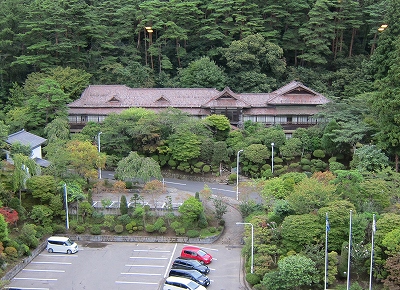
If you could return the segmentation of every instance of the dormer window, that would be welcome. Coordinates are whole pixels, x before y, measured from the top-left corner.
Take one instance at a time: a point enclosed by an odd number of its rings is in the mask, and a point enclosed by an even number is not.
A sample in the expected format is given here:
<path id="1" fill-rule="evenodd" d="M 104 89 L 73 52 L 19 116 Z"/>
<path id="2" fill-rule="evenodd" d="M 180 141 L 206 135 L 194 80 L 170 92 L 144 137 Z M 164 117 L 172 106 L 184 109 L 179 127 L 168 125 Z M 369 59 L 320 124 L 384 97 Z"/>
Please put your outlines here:
<path id="1" fill-rule="evenodd" d="M 114 95 L 109 101 L 111 103 L 119 103 L 120 101 L 121 100 L 117 99 Z"/>

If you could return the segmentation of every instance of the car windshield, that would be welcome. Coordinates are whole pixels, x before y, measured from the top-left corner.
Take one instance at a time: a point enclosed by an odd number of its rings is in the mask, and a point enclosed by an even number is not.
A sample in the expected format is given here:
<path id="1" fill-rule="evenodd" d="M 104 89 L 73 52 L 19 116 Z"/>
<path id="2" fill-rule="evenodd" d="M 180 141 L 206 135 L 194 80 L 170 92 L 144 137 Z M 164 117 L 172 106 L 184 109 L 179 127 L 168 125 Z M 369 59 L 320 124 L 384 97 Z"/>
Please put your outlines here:
<path id="1" fill-rule="evenodd" d="M 69 238 L 65 243 L 67 246 L 71 246 L 73 243 Z"/>
<path id="2" fill-rule="evenodd" d="M 203 276 L 200 272 L 194 271 L 190 273 L 192 274 L 192 276 L 197 279 L 201 277 L 202 276 Z"/>
<path id="3" fill-rule="evenodd" d="M 190 289 L 197 289 L 200 285 L 192 281 L 191 281 L 187 284 Z"/>
<path id="4" fill-rule="evenodd" d="M 204 251 L 200 249 L 199 251 L 198 249 L 198 253 L 197 251 L 198 255 L 199 255 L 203 257 L 204 256 L 208 254 Z"/>

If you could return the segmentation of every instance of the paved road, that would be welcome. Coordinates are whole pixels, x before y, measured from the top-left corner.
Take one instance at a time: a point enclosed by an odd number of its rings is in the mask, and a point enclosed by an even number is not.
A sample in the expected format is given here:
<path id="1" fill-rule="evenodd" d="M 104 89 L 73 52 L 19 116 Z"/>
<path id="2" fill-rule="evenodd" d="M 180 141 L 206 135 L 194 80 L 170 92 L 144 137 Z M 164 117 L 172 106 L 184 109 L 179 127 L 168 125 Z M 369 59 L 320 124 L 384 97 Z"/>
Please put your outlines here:
<path id="1" fill-rule="evenodd" d="M 168 187 L 172 187 L 177 189 L 194 193 L 196 192 L 200 192 L 204 187 L 206 185 L 212 190 L 214 194 L 221 196 L 225 196 L 233 199 L 237 199 L 238 195 L 236 185 L 230 185 L 217 183 L 205 182 L 200 182 L 188 180 L 184 180 L 171 178 L 164 178 L 164 182 Z M 102 178 L 114 179 L 114 172 L 110 171 L 102 171 Z M 250 194 L 250 198 L 256 200 L 257 202 L 261 202 L 261 199 L 258 193 L 254 192 Z M 240 190 L 239 193 L 239 201 L 240 199 Z"/>

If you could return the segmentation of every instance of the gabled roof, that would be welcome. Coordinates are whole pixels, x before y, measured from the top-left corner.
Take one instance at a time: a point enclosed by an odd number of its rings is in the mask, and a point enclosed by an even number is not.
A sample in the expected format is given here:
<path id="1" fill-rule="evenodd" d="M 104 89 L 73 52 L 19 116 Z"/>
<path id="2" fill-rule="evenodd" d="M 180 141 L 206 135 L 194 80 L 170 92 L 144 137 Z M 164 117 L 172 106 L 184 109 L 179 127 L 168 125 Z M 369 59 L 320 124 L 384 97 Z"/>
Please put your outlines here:
<path id="1" fill-rule="evenodd" d="M 322 95 L 312 90 L 301 83 L 302 82 L 293 81 L 288 84 L 273 92 L 271 94 L 275 95 L 268 102 L 268 104 L 273 105 L 279 105 L 286 104 L 290 105 L 294 104 L 301 105 L 317 105 L 324 104 L 330 101 Z"/>
<path id="2" fill-rule="evenodd" d="M 239 94 L 234 93 L 229 87 L 225 87 L 225 89 L 207 102 L 202 105 L 202 107 L 237 107 L 241 108 L 246 107 L 251 107 L 251 105 L 241 99 Z"/>
<path id="3" fill-rule="evenodd" d="M 44 143 L 47 139 L 41 137 L 28 132 L 23 129 L 22 130 L 12 134 L 7 137 L 9 138 L 5 141 L 9 144 L 19 143 L 26 146 L 29 145 L 32 149 L 37 147 Z"/>

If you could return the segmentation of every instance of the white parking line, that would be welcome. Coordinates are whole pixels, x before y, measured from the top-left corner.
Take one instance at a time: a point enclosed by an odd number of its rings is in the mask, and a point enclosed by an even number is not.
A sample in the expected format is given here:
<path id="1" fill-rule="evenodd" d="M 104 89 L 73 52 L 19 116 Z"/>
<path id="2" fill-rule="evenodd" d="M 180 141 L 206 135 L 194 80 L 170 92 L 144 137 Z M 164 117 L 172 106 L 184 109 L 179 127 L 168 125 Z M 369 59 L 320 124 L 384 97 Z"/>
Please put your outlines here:
<path id="1" fill-rule="evenodd" d="M 61 254 L 39 254 L 39 256 L 50 257 L 65 257 L 78 258 L 78 254 L 71 255 Z"/>
<path id="2" fill-rule="evenodd" d="M 44 278 L 13 278 L 13 280 L 29 280 L 44 281 L 56 281 L 59 279 L 47 278 L 48 279 Z"/>
<path id="3" fill-rule="evenodd" d="M 171 251 L 159 250 L 132 250 L 135 252 L 153 252 L 164 253 L 168 253 Z"/>
<path id="4" fill-rule="evenodd" d="M 122 284 L 134 284 L 149 285 L 158 285 L 159 283 L 150 282 L 146 282 L 132 281 L 115 281 L 115 283 Z"/>
<path id="5" fill-rule="evenodd" d="M 32 287 L 27 288 L 23 287 L 6 287 L 3 289 L 11 289 L 26 290 L 51 290 L 48 288 L 30 288 Z"/>
<path id="6" fill-rule="evenodd" d="M 170 260 L 166 269 L 166 271 L 164 275 L 164 279 L 165 278 L 168 276 L 168 272 L 171 266 L 173 258 L 175 255 L 176 250 L 177 246 L 177 244 L 176 242 L 174 248 L 170 257 Z"/>
<path id="7" fill-rule="evenodd" d="M 163 182 L 165 183 L 178 185 L 182 185 L 186 186 L 186 184 L 182 183 L 169 182 L 165 181 Z"/>
<path id="8" fill-rule="evenodd" d="M 66 265 L 70 265 L 73 263 L 67 262 L 31 262 L 31 264 L 53 264 Z"/>
<path id="9" fill-rule="evenodd" d="M 145 265 L 131 264 L 127 264 L 124 266 L 131 267 L 157 267 L 162 268 L 165 266 L 159 265 Z"/>
<path id="10" fill-rule="evenodd" d="M 123 275 L 143 275 L 147 276 L 145 275 L 150 276 L 159 276 L 162 274 L 158 274 L 144 273 L 134 273 L 128 272 L 124 272 L 120 274 Z"/>
<path id="11" fill-rule="evenodd" d="M 135 258 L 142 259 L 148 259 L 153 260 L 151 259 L 158 260 L 165 260 L 168 258 L 160 257 L 138 257 L 132 256 L 134 257 L 130 257 L 130 259 L 137 259 Z"/>
<path id="12" fill-rule="evenodd" d="M 21 271 L 36 272 L 54 272 L 58 273 L 65 272 L 64 270 L 47 270 L 31 269 L 24 269 Z"/>
<path id="13" fill-rule="evenodd" d="M 210 188 L 213 190 L 223 191 L 228 192 L 236 192 L 236 191 L 224 189 L 216 188 Z"/>

